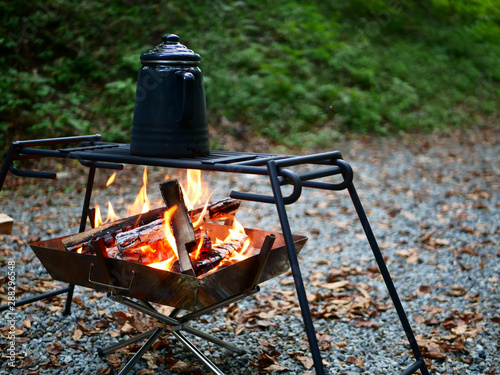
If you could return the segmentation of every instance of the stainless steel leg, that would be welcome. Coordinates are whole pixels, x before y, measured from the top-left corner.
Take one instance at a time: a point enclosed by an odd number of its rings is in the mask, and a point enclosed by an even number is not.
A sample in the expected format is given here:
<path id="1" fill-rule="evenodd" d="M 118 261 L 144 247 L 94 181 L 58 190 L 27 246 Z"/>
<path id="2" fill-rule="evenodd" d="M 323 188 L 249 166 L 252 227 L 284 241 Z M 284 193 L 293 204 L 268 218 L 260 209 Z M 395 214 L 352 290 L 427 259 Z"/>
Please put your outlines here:
<path id="1" fill-rule="evenodd" d="M 246 353 L 246 351 L 217 338 L 197 329 L 187 326 L 182 328 L 182 330 L 197 336 L 222 347 L 241 355 Z"/>
<path id="2" fill-rule="evenodd" d="M 178 331 L 172 331 L 172 333 L 177 339 L 183 343 L 183 345 L 196 355 L 200 360 L 216 374 L 219 375 L 224 375 L 224 373 L 219 369 L 200 351 L 180 332 Z"/>
<path id="3" fill-rule="evenodd" d="M 155 331 L 150 337 L 147 341 L 133 357 L 125 366 L 119 373 L 119 375 L 124 375 L 128 373 L 142 357 L 145 353 L 152 345 L 164 331 L 164 328 L 156 328 Z"/>

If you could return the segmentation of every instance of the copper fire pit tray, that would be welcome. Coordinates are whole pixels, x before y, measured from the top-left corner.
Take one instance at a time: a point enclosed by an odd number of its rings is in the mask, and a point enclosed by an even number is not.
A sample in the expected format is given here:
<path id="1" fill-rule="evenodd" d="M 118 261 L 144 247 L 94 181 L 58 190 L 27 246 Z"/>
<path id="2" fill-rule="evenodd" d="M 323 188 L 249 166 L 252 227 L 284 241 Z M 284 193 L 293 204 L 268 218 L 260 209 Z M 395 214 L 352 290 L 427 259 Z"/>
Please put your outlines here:
<path id="1" fill-rule="evenodd" d="M 112 291 L 121 295 L 192 311 L 209 306 L 241 293 L 252 287 L 258 263 L 258 254 L 213 272 L 197 277 L 156 269 L 145 265 L 117 259 L 108 258 L 104 260 L 112 279 L 112 285 L 105 282 L 106 278 L 95 255 L 81 254 L 66 250 L 62 242 L 63 237 L 61 237 L 29 244 L 53 279 L 102 291 Z M 275 232 L 276 238 L 268 259 L 262 270 L 258 283 L 262 283 L 287 271 L 290 267 L 283 235 Z M 259 230 L 245 229 L 253 247 L 260 248 L 269 232 Z M 224 238 L 232 227 L 223 225 L 209 224 L 207 227 L 212 238 Z M 293 235 L 295 253 L 299 253 L 307 240 L 305 236 Z"/>

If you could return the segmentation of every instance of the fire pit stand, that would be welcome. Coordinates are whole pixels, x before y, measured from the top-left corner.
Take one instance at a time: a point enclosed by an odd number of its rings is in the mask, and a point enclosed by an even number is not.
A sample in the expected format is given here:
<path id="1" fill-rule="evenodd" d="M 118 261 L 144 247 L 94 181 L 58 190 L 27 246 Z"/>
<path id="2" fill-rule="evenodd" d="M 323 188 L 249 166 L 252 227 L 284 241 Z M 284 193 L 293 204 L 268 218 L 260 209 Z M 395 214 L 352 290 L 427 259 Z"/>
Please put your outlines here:
<path id="1" fill-rule="evenodd" d="M 230 197 L 238 199 L 272 204 L 276 206 L 304 324 L 315 368 L 317 375 L 325 373 L 297 257 L 286 209 L 286 205 L 294 204 L 301 195 L 303 187 L 332 191 L 348 191 L 366 236 L 412 350 L 415 360 L 402 374 L 408 375 L 420 370 L 422 375 L 429 374 L 424 360 L 397 292 L 353 183 L 353 172 L 351 166 L 344 161 L 339 151 L 334 151 L 304 156 L 296 156 L 212 151 L 208 156 L 188 158 L 160 158 L 135 156 L 130 153 L 130 145 L 104 142 L 100 141 L 101 135 L 60 138 L 29 141 L 21 141 L 12 143 L 0 173 L 0 191 L 9 170 L 17 176 L 55 179 L 56 173 L 20 170 L 15 167 L 14 161 L 23 159 L 48 157 L 76 159 L 89 169 L 86 192 L 83 203 L 80 230 L 84 232 L 96 168 L 122 169 L 124 164 L 156 166 L 169 168 L 190 169 L 268 176 L 273 195 L 264 195 L 245 192 L 232 191 Z M 69 313 L 73 289 L 71 285 L 64 289 L 17 303 L 19 305 L 58 294 L 68 293 L 65 313 Z M 316 165 L 315 171 L 303 173 L 292 171 L 291 168 L 308 164 Z M 81 142 L 77 147 L 54 149 L 39 148 L 48 145 L 64 145 Z M 290 184 L 293 188 L 290 195 L 284 197 L 281 186 Z M 158 317 L 159 321 L 164 323 L 170 320 L 179 321 L 175 314 L 169 317 Z M 341 180 L 337 182 L 327 182 L 321 179 L 333 177 Z M 155 330 L 147 344 L 156 339 L 159 331 Z M 153 309 L 146 306 L 144 312 L 151 315 L 155 314 Z M 183 342 L 182 336 L 178 330 L 171 331 Z M 128 303 L 128 299 L 117 298 L 122 303 Z M 138 340 L 147 336 L 144 332 Z M 5 306 L 1 306 L 0 311 L 5 310 Z"/>

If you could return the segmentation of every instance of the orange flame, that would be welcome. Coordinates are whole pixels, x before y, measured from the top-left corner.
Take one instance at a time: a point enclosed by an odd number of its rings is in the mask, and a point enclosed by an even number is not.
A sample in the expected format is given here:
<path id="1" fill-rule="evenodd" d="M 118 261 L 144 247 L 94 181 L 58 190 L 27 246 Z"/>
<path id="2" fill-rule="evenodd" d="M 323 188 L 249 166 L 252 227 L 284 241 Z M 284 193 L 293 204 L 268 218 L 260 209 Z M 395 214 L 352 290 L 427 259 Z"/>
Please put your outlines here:
<path id="1" fill-rule="evenodd" d="M 164 229 L 165 240 L 154 243 L 150 245 L 143 246 L 137 250 L 140 254 L 141 260 L 144 264 L 154 268 L 167 271 L 171 270 L 174 264 L 179 258 L 176 240 L 171 225 L 172 217 L 178 206 L 173 206 L 164 213 Z M 212 194 L 208 194 L 208 189 L 201 180 L 201 170 L 187 170 L 187 174 L 185 187 L 181 185 L 184 197 L 185 203 L 188 209 L 193 209 L 204 204 L 204 210 L 206 210 Z M 147 190 L 148 179 L 147 176 L 147 167 L 145 167 L 142 178 L 142 185 L 136 197 L 134 202 L 127 207 L 127 215 L 130 216 L 151 211 L 151 203 L 148 197 Z M 250 255 L 245 255 L 250 246 L 250 240 L 247 239 L 240 250 L 233 252 L 231 256 L 209 272 L 214 272 L 219 268 L 247 258 Z M 96 227 L 108 222 L 117 220 L 119 218 L 113 208 L 112 204 L 108 202 L 108 211 L 106 220 L 103 222 L 99 206 L 95 203 L 95 223 Z M 230 238 L 231 234 L 238 233 L 245 233 L 244 227 L 235 219 L 234 224 L 227 238 L 223 241 L 216 239 L 216 244 L 226 241 Z M 202 248 L 204 239 L 202 234 L 197 245 L 197 249 L 189 254 L 193 261 L 203 253 Z M 116 171 L 108 180 L 106 186 L 111 185 L 115 181 L 116 175 Z M 192 223 L 196 228 L 201 223 Z M 171 178 L 166 174 L 165 179 Z M 202 213 L 199 220 L 203 218 Z"/>
<path id="2" fill-rule="evenodd" d="M 130 216 L 138 214 L 147 212 L 151 209 L 151 205 L 147 193 L 147 182 L 148 184 L 147 175 L 147 167 L 145 167 L 143 174 L 143 184 L 133 204 L 129 205 L 127 209 L 127 215 Z"/>
<path id="3" fill-rule="evenodd" d="M 165 237 L 167 241 L 172 249 L 177 259 L 179 259 L 177 247 L 176 242 L 171 225 L 172 216 L 177 209 L 177 205 L 174 205 L 174 206 L 170 208 L 165 212 L 164 217 L 164 229 Z"/>
<path id="4" fill-rule="evenodd" d="M 106 184 L 106 187 L 110 186 L 115 180 L 117 172 L 114 172 L 109 178 Z"/>

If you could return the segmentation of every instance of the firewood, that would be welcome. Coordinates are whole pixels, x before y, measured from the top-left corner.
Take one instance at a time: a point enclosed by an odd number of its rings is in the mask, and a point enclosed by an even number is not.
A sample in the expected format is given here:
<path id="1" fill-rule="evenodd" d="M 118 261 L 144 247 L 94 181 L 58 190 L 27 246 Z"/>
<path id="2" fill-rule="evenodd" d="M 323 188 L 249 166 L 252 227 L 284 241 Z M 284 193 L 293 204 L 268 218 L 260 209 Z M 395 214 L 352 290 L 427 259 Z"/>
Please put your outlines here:
<path id="1" fill-rule="evenodd" d="M 116 234 L 115 238 L 118 249 L 122 252 L 126 250 L 128 251 L 145 245 L 152 244 L 165 239 L 164 225 L 165 219 L 157 219 L 157 220 L 134 229 Z"/>
<path id="2" fill-rule="evenodd" d="M 163 207 L 142 214 L 131 216 L 131 217 L 104 224 L 96 228 L 91 229 L 87 231 L 70 236 L 62 240 L 63 243 L 68 251 L 75 251 L 81 247 L 83 247 L 85 251 L 90 251 L 91 247 L 90 242 L 96 239 L 103 238 L 106 245 L 110 246 L 114 245 L 115 237 L 118 233 L 149 223 L 163 216 L 167 208 Z"/>
<path id="3" fill-rule="evenodd" d="M 242 201 L 236 199 L 230 198 L 226 198 L 211 204 L 208 204 L 206 208 L 204 207 L 199 207 L 192 210 L 189 213 L 191 219 L 195 228 L 200 226 L 207 222 L 212 221 L 228 219 L 234 217 L 234 215 L 239 208 Z"/>
<path id="4" fill-rule="evenodd" d="M 203 252 L 198 260 L 194 262 L 193 267 L 197 275 L 201 275 L 218 266 L 224 259 L 229 258 L 232 253 L 241 249 L 248 236 L 242 233 L 232 233 L 228 239 L 224 243 L 217 245 L 213 245 L 210 251 Z"/>
<path id="5" fill-rule="evenodd" d="M 138 227 L 116 235 L 116 244 L 121 251 L 133 249 L 142 246 L 154 243 L 165 239 L 165 235 L 163 229 L 164 221 L 157 220 L 142 227 Z M 205 222 L 224 219 L 232 217 L 239 207 L 241 202 L 231 198 L 227 198 L 208 205 L 205 210 L 203 206 L 189 211 L 191 221 L 201 219 L 195 229 L 197 229 Z M 186 245 L 189 253 L 198 247 L 193 243 Z M 198 237 L 195 242 L 198 243 Z"/>
<path id="6" fill-rule="evenodd" d="M 5 234 L 10 235 L 12 232 L 13 224 L 14 220 L 10 217 L 4 213 L 0 213 L 0 234 Z"/>
<path id="7" fill-rule="evenodd" d="M 196 245 L 196 238 L 193 226 L 187 208 L 185 204 L 181 187 L 177 179 L 164 181 L 160 185 L 160 190 L 163 199 L 168 208 L 175 206 L 178 206 L 171 218 L 171 225 L 176 242 L 177 251 L 181 272 L 190 275 L 195 276 L 189 255 L 189 250 Z"/>

